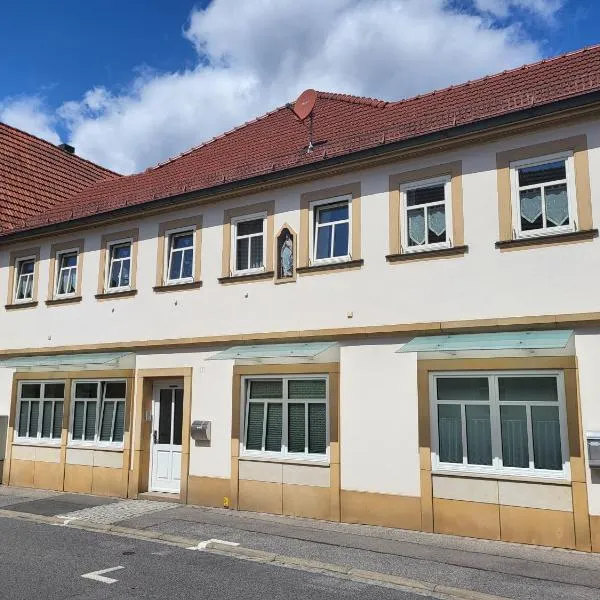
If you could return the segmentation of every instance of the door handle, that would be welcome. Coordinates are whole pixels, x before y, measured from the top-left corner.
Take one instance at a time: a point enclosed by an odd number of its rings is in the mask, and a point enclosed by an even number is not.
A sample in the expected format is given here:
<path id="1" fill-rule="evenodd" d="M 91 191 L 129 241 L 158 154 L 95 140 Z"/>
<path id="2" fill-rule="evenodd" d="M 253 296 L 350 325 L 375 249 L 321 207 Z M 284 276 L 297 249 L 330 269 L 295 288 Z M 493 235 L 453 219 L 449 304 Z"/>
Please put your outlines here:
<path id="1" fill-rule="evenodd" d="M 153 432 L 153 443 L 156 444 L 158 443 L 158 437 L 157 432 L 155 429 Z"/>

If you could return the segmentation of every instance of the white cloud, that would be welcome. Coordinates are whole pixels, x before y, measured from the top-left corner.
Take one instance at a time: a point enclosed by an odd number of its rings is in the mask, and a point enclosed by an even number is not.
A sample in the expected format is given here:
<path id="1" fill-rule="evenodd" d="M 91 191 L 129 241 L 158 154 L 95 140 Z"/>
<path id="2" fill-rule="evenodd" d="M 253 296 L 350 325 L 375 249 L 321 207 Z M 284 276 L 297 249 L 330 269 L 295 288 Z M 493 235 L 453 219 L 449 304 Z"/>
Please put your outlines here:
<path id="1" fill-rule="evenodd" d="M 459 10 L 448 0 L 310 0 L 296 1 L 266 0 L 215 0 L 205 9 L 193 9 L 184 35 L 198 51 L 197 67 L 172 73 L 145 72 L 133 79 L 128 91 L 115 95 L 102 85 L 86 92 L 81 99 L 67 102 L 53 116 L 43 112 L 39 103 L 31 113 L 31 125 L 22 119 L 19 126 L 29 130 L 38 122 L 51 129 L 53 118 L 59 119 L 79 154 L 123 173 L 137 171 L 180 152 L 238 124 L 297 97 L 302 90 L 310 87 L 394 100 L 539 59 L 541 52 L 539 45 L 527 37 L 521 26 L 505 19 L 517 5 L 526 5 L 532 15 L 545 20 L 558 0 L 474 0 L 479 12 Z"/>
<path id="2" fill-rule="evenodd" d="M 60 143 L 60 138 L 55 129 L 55 124 L 56 120 L 44 105 L 42 100 L 38 97 L 31 97 L 9 98 L 0 103 L 0 121 L 8 124 L 12 126 L 26 131 L 36 136 L 55 144 Z"/>

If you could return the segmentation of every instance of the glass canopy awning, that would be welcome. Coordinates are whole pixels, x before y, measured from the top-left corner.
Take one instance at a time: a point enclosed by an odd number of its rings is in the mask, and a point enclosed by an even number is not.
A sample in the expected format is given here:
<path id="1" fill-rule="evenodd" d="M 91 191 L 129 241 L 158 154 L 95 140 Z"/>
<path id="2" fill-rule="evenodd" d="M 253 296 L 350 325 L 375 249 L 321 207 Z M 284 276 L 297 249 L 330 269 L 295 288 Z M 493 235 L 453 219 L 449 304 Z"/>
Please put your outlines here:
<path id="1" fill-rule="evenodd" d="M 37 355 L 0 359 L 0 368 L 13 368 L 19 370 L 73 370 L 128 369 L 135 368 L 135 354 L 130 352 L 121 352 L 119 353 L 81 353 L 73 354 Z"/>
<path id="2" fill-rule="evenodd" d="M 331 349 L 337 348 L 336 342 L 310 342 L 306 343 L 291 343 L 269 344 L 246 345 L 234 346 L 219 352 L 207 360 L 234 360 L 238 359 L 245 360 L 284 359 L 308 359 L 312 360 Z"/>

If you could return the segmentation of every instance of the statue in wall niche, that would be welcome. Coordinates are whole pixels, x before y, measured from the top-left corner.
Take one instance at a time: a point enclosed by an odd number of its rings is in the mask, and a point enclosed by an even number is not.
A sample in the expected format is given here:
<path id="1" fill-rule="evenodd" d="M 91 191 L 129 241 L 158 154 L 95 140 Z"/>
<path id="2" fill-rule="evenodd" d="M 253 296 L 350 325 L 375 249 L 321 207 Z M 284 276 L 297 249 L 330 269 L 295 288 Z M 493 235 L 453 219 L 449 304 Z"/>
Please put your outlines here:
<path id="1" fill-rule="evenodd" d="M 293 237 L 288 228 L 282 230 L 278 238 L 279 254 L 279 278 L 289 278 L 294 276 L 294 248 Z"/>

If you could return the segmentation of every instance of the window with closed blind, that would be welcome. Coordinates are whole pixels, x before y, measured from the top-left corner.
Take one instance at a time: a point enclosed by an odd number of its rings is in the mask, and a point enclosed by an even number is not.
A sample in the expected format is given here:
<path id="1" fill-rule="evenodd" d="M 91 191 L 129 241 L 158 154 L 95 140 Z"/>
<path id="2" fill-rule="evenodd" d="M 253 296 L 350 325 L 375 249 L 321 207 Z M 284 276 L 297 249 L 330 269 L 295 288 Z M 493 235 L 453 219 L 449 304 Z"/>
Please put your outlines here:
<path id="1" fill-rule="evenodd" d="M 106 444 L 122 444 L 124 433 L 126 390 L 126 381 L 108 380 L 110 381 L 74 381 L 73 386 L 70 437 L 70 441 L 75 443 Z"/>
<path id="2" fill-rule="evenodd" d="M 19 383 L 18 394 L 17 420 L 15 432 L 18 440 L 38 442 L 60 442 L 62 431 L 65 383 L 60 381 L 44 382 L 23 381 Z"/>
<path id="3" fill-rule="evenodd" d="M 516 372 L 431 374 L 430 389 L 432 405 L 432 449 L 434 470 L 459 470 L 545 477 L 569 477 L 569 469 L 564 385 L 562 372 Z"/>
<path id="4" fill-rule="evenodd" d="M 327 377 L 319 376 L 296 376 L 279 378 L 266 377 L 244 379 L 245 398 L 244 453 L 283 457 L 325 459 L 328 455 L 328 384 Z"/>

